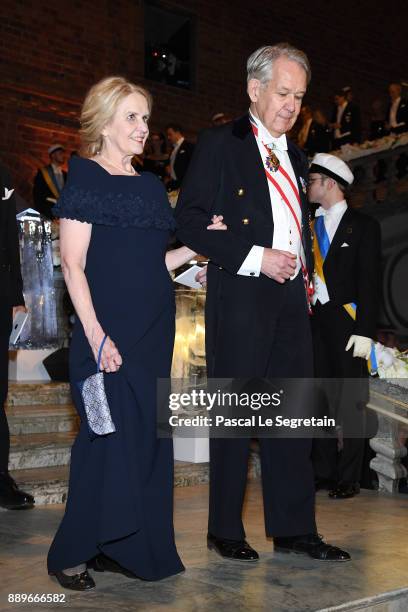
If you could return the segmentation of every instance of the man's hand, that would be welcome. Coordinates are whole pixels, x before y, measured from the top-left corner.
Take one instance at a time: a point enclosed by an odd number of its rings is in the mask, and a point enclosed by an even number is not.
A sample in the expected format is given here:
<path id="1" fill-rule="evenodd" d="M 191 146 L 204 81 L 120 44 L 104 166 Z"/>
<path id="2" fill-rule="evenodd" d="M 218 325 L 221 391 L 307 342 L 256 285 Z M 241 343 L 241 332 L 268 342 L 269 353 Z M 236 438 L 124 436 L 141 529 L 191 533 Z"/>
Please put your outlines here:
<path id="1" fill-rule="evenodd" d="M 261 272 L 270 278 L 282 284 L 294 274 L 296 267 L 296 255 L 289 252 L 277 249 L 268 248 L 264 248 L 264 252 L 261 265 Z"/>
<path id="2" fill-rule="evenodd" d="M 357 335 L 352 335 L 349 340 L 345 349 L 347 351 L 353 347 L 353 357 L 358 357 L 366 359 L 369 359 L 371 352 L 372 345 L 372 341 L 370 338 Z"/>
<path id="3" fill-rule="evenodd" d="M 227 229 L 227 225 L 223 222 L 223 216 L 221 215 L 213 215 L 211 219 L 212 223 L 208 227 L 207 225 L 207 229 L 212 230 L 225 230 Z"/>
<path id="4" fill-rule="evenodd" d="M 200 283 L 202 287 L 206 287 L 207 282 L 207 265 L 201 269 L 195 276 L 195 281 Z"/>
<path id="5" fill-rule="evenodd" d="M 17 305 L 19 306 L 14 306 L 12 310 L 12 317 L 14 320 L 15 315 L 19 312 L 27 312 L 27 308 L 23 305 Z"/>

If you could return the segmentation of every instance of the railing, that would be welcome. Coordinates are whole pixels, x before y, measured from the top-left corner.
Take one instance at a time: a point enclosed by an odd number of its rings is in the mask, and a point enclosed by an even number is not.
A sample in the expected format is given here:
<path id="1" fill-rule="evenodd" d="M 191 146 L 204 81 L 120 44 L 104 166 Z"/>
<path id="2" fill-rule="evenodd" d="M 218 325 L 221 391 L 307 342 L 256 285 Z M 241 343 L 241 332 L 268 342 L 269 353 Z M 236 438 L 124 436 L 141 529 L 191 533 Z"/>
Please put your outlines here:
<path id="1" fill-rule="evenodd" d="M 389 204 L 402 199 L 407 203 L 408 187 L 408 134 L 403 134 L 399 138 L 387 137 L 377 142 L 375 147 L 369 148 L 347 146 L 335 153 L 349 164 L 355 176 L 351 199 L 352 205 L 358 208 L 370 207 L 383 203 Z M 391 213 L 385 209 L 384 214 Z"/>
<path id="2" fill-rule="evenodd" d="M 407 449 L 401 439 L 408 434 L 408 405 L 406 401 L 408 380 L 390 381 L 383 379 L 372 379 L 370 383 L 370 400 L 366 407 L 376 412 L 378 419 L 378 430 L 376 436 L 370 440 L 370 446 L 377 453 L 370 463 L 370 467 L 378 474 L 379 492 L 398 493 L 399 480 L 407 476 L 407 470 L 400 460 L 407 455 Z"/>

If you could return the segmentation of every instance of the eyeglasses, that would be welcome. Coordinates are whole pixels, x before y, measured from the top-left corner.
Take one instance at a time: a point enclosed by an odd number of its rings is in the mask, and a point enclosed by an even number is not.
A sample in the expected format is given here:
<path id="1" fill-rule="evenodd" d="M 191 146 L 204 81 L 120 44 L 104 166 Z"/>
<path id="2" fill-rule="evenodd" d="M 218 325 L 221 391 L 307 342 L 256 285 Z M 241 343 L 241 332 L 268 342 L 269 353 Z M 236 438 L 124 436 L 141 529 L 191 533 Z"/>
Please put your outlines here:
<path id="1" fill-rule="evenodd" d="M 319 180 L 323 182 L 325 181 L 327 177 L 325 177 L 321 176 L 321 177 L 314 178 L 310 178 L 307 183 L 308 186 Z"/>

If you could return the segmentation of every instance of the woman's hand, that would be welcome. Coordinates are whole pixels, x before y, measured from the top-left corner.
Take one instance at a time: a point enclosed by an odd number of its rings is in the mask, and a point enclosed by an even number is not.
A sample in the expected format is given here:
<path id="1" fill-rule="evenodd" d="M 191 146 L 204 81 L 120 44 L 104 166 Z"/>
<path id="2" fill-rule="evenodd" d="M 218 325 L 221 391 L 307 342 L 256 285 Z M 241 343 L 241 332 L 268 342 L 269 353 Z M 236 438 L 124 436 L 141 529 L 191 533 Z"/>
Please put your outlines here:
<path id="1" fill-rule="evenodd" d="M 206 227 L 208 228 L 206 229 L 213 230 L 227 230 L 227 226 L 223 221 L 223 216 L 221 215 L 213 215 L 211 219 L 213 223 Z"/>
<path id="2" fill-rule="evenodd" d="M 104 371 L 108 373 L 118 371 L 122 363 L 122 358 L 113 340 L 108 336 L 104 344 L 101 357 L 100 370 Z M 91 338 L 88 339 L 94 355 L 95 360 L 97 363 L 100 346 L 105 334 L 100 326 L 95 330 L 93 332 Z"/>

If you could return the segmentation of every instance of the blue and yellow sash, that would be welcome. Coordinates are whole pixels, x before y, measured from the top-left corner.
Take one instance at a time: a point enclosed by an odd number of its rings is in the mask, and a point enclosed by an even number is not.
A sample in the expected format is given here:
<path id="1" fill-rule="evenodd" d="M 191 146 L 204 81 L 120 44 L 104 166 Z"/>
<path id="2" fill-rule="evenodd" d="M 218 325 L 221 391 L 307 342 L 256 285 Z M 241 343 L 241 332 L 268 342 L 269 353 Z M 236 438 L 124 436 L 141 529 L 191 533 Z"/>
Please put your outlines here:
<path id="1" fill-rule="evenodd" d="M 323 265 L 329 249 L 330 247 L 330 242 L 324 223 L 324 216 L 319 216 L 312 222 L 312 230 L 314 238 L 314 246 L 313 250 L 314 254 L 315 270 L 316 273 L 324 284 L 326 284 L 323 269 Z"/>

